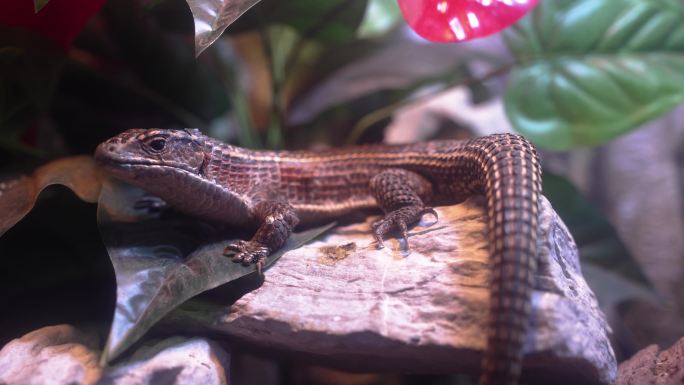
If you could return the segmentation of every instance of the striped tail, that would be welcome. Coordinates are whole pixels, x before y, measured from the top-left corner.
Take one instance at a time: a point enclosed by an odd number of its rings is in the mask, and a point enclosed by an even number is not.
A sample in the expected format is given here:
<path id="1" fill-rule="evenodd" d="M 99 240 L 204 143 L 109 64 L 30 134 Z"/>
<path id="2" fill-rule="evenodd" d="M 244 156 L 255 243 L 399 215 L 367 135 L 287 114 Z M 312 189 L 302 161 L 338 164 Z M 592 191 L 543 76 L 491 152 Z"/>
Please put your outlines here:
<path id="1" fill-rule="evenodd" d="M 536 245 L 539 207 L 538 203 L 541 192 L 541 172 L 538 155 L 532 145 L 525 138 L 515 135 L 504 134 L 488 137 L 475 147 L 487 202 L 491 265 L 491 277 L 490 312 L 487 331 L 487 346 L 483 358 L 480 385 L 516 385 L 520 376 L 523 355 L 522 350 L 531 312 L 531 297 L 537 265 Z"/>

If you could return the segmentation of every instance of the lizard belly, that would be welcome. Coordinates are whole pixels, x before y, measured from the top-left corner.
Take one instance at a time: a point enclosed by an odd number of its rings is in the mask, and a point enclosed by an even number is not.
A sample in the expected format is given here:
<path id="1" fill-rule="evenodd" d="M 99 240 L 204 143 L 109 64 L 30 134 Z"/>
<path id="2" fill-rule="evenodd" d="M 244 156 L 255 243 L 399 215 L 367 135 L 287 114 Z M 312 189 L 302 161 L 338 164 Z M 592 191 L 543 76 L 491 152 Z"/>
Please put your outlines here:
<path id="1" fill-rule="evenodd" d="M 349 199 L 339 202 L 323 202 L 311 204 L 312 203 L 296 203 L 292 205 L 298 215 L 301 224 L 305 224 L 325 220 L 332 220 L 351 213 L 360 209 L 364 209 L 378 207 L 375 201 L 371 196 L 360 197 Z"/>

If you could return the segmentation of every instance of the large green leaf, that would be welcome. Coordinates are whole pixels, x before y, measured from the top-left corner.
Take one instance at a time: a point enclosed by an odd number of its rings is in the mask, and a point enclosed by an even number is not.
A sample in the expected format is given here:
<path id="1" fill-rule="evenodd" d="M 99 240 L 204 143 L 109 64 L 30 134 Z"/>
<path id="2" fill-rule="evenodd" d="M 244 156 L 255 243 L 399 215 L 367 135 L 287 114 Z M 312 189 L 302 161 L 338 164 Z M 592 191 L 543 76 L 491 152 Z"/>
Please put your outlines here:
<path id="1" fill-rule="evenodd" d="M 507 45 L 516 57 L 518 66 L 513 70 L 505 99 L 507 113 L 514 127 L 539 145 L 552 149 L 566 149 L 579 145 L 595 145 L 603 143 L 665 113 L 684 100 L 684 23 L 684 3 L 673 0 L 555 0 L 542 2 L 531 14 L 504 34 Z"/>
<path id="2" fill-rule="evenodd" d="M 223 256 L 223 249 L 234 238 L 212 225 L 184 217 L 159 217 L 159 201 L 137 188 L 107 180 L 103 185 L 99 201 L 98 222 L 104 242 L 114 267 L 117 283 L 117 303 L 109 337 L 102 358 L 103 362 L 112 360 L 134 343 L 161 318 L 176 307 L 195 295 L 254 272 L 255 266 L 242 266 Z M 267 259 L 266 269 L 285 252 L 298 247 L 319 235 L 335 224 L 331 224 L 291 235 L 284 247 Z"/>

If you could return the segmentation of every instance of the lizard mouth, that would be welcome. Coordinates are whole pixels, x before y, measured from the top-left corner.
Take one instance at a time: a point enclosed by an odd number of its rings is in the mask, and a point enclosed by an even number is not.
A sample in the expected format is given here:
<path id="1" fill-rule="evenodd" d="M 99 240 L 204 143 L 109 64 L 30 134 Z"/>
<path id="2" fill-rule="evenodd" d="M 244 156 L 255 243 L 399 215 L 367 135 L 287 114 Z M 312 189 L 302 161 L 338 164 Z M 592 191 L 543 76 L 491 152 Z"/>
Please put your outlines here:
<path id="1" fill-rule="evenodd" d="M 118 152 L 116 146 L 103 143 L 98 146 L 94 155 L 94 159 L 98 165 L 109 173 L 120 178 L 127 179 L 137 179 L 140 172 L 158 170 L 165 170 L 185 173 L 190 174 L 196 174 L 196 171 L 182 164 L 167 163 L 154 159 L 147 159 L 143 157 L 127 157 Z"/>
<path id="2" fill-rule="evenodd" d="M 138 160 L 133 161 L 99 155 L 96 152 L 95 156 L 95 160 L 97 164 L 106 168 L 125 168 L 137 166 L 164 166 L 174 168 L 173 166 L 163 165 L 152 161 Z"/>

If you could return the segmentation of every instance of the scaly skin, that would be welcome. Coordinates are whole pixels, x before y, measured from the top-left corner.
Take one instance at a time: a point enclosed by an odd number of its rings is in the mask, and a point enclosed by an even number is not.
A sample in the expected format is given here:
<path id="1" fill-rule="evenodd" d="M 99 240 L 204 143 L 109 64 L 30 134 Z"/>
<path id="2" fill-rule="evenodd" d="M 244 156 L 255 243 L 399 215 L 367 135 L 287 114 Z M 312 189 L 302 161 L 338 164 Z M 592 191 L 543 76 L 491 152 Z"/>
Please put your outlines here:
<path id="1" fill-rule="evenodd" d="M 281 246 L 297 224 L 334 218 L 362 208 L 380 207 L 386 216 L 374 224 L 373 229 L 380 248 L 384 234 L 396 228 L 406 239 L 407 227 L 427 213 L 436 214 L 427 204 L 456 203 L 471 195 L 485 194 L 487 202 L 491 263 L 491 292 L 487 347 L 484 355 L 480 385 L 516 384 L 521 370 L 523 341 L 529 321 L 532 287 L 537 264 L 536 253 L 538 202 L 541 191 L 541 173 L 538 157 L 532 145 L 522 137 L 509 134 L 493 135 L 466 141 L 439 141 L 397 146 L 377 145 L 322 151 L 253 151 L 228 145 L 203 135 L 197 130 L 131 129 L 101 144 L 96 151 L 96 158 L 111 174 L 157 195 L 179 210 L 207 219 L 220 221 L 235 225 L 251 225 L 258 229 L 252 239 L 228 246 L 225 252 L 234 254 L 233 259 L 243 263 L 255 263 L 260 267 L 267 256 Z"/>

